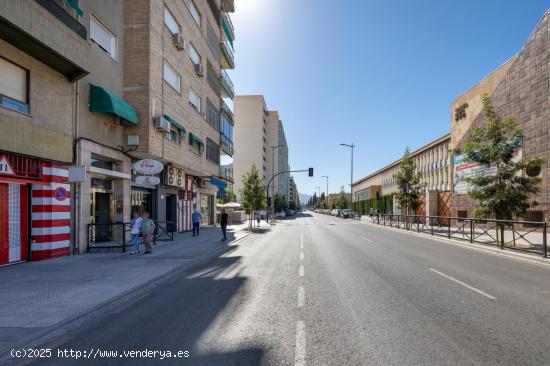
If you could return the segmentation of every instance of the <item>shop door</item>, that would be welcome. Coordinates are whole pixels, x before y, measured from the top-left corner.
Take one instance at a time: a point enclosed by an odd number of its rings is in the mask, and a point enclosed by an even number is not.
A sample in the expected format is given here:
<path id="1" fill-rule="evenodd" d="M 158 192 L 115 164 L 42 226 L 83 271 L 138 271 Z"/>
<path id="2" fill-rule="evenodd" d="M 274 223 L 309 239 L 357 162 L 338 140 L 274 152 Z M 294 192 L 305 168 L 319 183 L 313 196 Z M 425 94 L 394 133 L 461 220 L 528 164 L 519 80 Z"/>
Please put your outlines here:
<path id="1" fill-rule="evenodd" d="M 28 187 L 25 185 L 0 183 L 0 265 L 27 260 L 28 250 L 28 234 L 27 230 L 28 226 Z"/>
<path id="2" fill-rule="evenodd" d="M 172 232 L 176 231 L 177 217 L 177 197 L 174 195 L 167 195 L 166 198 L 166 219 L 167 223 L 166 227 L 168 232 Z"/>
<path id="3" fill-rule="evenodd" d="M 95 215 L 94 215 L 96 227 L 96 242 L 111 241 L 111 225 L 110 193 L 105 193 L 95 192 Z"/>

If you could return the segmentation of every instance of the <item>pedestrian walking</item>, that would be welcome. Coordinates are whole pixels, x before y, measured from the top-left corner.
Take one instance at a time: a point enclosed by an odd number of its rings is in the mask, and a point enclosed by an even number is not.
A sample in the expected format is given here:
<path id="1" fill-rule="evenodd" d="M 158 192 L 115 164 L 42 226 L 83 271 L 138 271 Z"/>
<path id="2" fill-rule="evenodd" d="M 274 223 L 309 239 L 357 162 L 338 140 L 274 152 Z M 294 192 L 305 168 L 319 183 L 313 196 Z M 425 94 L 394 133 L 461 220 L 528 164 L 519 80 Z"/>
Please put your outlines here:
<path id="1" fill-rule="evenodd" d="M 134 249 L 131 253 L 131 254 L 135 254 L 140 252 L 140 234 L 142 219 L 138 212 L 134 212 L 133 214 L 133 218 L 131 222 L 131 239 Z"/>
<path id="2" fill-rule="evenodd" d="M 259 212 L 257 212 L 255 213 L 255 217 L 257 224 L 258 227 L 260 224 L 261 216 Z"/>
<path id="3" fill-rule="evenodd" d="M 199 234 L 199 228 L 202 216 L 200 212 L 198 211 L 196 207 L 195 208 L 192 214 L 193 236 L 198 236 Z"/>
<path id="4" fill-rule="evenodd" d="M 220 224 L 222 231 L 223 236 L 222 241 L 226 241 L 227 239 L 226 235 L 227 229 L 227 228 L 230 224 L 229 223 L 229 216 L 226 212 L 225 209 L 222 209 L 220 219 Z"/>
<path id="5" fill-rule="evenodd" d="M 144 211 L 142 215 L 141 230 L 143 237 L 143 239 L 145 250 L 144 254 L 151 254 L 151 241 L 153 237 L 155 226 L 153 220 L 149 218 L 149 212 Z"/>

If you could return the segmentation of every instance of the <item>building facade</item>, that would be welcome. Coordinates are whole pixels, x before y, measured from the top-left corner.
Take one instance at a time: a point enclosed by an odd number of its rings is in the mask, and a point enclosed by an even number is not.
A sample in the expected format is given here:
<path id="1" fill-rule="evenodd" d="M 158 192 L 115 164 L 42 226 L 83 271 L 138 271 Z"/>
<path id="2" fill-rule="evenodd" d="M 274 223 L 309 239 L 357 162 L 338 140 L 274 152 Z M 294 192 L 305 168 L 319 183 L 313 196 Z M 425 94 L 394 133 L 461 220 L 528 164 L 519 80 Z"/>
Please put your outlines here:
<path id="1" fill-rule="evenodd" d="M 260 95 L 252 95 L 250 96 L 236 96 L 234 104 L 235 114 L 235 143 L 238 147 L 235 151 L 233 166 L 235 195 L 240 199 L 240 191 L 243 187 L 242 178 L 254 165 L 264 178 L 264 186 L 265 188 L 271 179 L 268 195 L 273 198 L 277 193 L 283 196 L 288 203 L 290 195 L 289 183 L 290 179 L 289 173 L 277 174 L 290 171 L 288 160 L 288 147 L 283 124 L 277 111 L 268 111 L 264 97 Z"/>

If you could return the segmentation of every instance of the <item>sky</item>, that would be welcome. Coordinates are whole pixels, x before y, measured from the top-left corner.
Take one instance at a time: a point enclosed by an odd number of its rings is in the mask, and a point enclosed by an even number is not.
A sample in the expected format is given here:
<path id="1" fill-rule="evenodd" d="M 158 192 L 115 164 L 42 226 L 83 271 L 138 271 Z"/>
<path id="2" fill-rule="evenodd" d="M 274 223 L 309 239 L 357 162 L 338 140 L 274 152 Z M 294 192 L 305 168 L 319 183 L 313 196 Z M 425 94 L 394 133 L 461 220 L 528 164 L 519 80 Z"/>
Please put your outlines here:
<path id="1" fill-rule="evenodd" d="M 291 169 L 314 167 L 315 175 L 312 179 L 305 173 L 294 174 L 299 193 L 308 194 L 327 190 L 324 175 L 329 175 L 329 192 L 338 192 L 342 185 L 349 192 L 350 172 L 350 149 L 339 145 L 355 143 L 354 182 L 402 156 L 406 145 L 415 150 L 450 131 L 451 102 L 518 52 L 550 5 L 549 0 L 414 0 L 235 0 L 236 12 L 231 15 L 236 34 L 235 49 L 236 69 L 229 72 L 238 95 L 263 94 L 270 110 L 278 110 L 285 129 Z"/>

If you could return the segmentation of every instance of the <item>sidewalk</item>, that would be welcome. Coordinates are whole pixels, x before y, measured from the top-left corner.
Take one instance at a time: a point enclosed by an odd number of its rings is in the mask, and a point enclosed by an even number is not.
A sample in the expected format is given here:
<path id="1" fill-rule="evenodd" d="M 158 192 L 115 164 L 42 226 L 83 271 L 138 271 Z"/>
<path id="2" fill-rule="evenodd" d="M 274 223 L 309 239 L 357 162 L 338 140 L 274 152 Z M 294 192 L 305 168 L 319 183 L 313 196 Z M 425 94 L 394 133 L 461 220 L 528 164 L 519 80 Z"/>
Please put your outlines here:
<path id="1" fill-rule="evenodd" d="M 201 260 L 221 251 L 233 243 L 251 234 L 246 229 L 246 224 L 233 225 L 228 228 L 228 241 L 221 242 L 221 231 L 219 227 L 201 228 L 200 237 L 192 237 L 190 233 L 175 234 L 173 242 L 159 242 L 153 249 L 153 255 L 147 255 L 124 253 L 101 253 L 76 255 L 0 268 L 0 292 L 2 299 L 2 312 L 0 312 L 0 350 L 36 334 L 37 335 L 88 312 L 139 287 L 140 286 L 173 270 L 188 267 Z"/>

